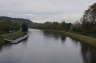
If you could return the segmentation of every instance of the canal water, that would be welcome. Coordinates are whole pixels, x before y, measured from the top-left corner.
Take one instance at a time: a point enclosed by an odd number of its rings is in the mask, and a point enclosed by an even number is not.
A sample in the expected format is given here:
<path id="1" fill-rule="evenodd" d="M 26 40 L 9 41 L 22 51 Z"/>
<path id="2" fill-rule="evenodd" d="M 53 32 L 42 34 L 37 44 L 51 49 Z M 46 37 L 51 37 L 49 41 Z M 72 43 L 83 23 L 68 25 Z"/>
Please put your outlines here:
<path id="1" fill-rule="evenodd" d="M 81 42 L 75 40 L 68 37 L 66 37 L 63 35 L 56 32 L 41 31 L 41 30 L 30 29 L 29 34 L 29 35 L 28 39 L 25 40 L 17 44 L 11 44 L 4 46 L 0 48 L 0 63 L 96 63 L 96 50 L 92 48 L 91 47 L 81 43 Z"/>

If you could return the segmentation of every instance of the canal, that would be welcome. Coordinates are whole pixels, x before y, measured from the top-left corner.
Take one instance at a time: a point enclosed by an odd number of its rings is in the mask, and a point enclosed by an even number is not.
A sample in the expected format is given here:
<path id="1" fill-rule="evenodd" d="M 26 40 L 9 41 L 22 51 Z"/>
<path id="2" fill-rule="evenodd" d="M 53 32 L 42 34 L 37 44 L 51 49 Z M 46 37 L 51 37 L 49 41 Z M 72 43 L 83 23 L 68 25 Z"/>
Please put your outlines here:
<path id="1" fill-rule="evenodd" d="M 0 63 L 96 63 L 96 50 L 87 45 L 83 44 L 79 41 L 72 39 L 56 32 L 41 31 L 41 30 L 30 29 L 29 34 L 29 35 L 28 39 L 25 40 L 17 44 L 12 44 L 4 46 L 0 48 Z"/>

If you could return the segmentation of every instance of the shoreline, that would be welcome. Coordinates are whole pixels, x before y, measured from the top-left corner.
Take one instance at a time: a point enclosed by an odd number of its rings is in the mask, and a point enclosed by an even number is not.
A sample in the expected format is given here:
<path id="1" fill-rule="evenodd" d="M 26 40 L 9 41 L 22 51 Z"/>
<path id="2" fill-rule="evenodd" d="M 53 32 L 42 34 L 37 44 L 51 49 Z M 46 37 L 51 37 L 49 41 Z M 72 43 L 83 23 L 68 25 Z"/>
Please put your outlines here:
<path id="1" fill-rule="evenodd" d="M 89 45 L 95 48 L 96 48 L 96 38 L 91 37 L 79 34 L 78 33 L 68 32 L 55 30 L 42 30 L 45 31 L 49 31 L 61 33 L 68 37 L 73 38 L 73 39 L 81 41 L 81 42 Z"/>
<path id="2" fill-rule="evenodd" d="M 1 40 L 5 43 L 17 43 L 22 40 L 23 40 L 28 37 L 28 33 L 21 32 L 17 31 L 18 32 L 5 34 L 0 37 L 4 38 Z"/>

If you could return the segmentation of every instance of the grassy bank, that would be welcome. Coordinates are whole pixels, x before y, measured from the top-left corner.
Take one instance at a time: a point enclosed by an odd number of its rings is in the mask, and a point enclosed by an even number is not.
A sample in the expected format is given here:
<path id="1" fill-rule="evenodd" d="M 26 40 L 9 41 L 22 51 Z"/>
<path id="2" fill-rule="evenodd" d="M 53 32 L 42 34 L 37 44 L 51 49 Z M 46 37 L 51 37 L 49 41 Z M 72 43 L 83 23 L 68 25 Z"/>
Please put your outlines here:
<path id="1" fill-rule="evenodd" d="M 0 37 L 0 47 L 4 45 L 5 43 L 6 45 L 6 43 L 2 37 Z"/>
<path id="2" fill-rule="evenodd" d="M 5 34 L 2 35 L 3 37 L 4 38 L 12 40 L 16 39 L 20 37 L 24 36 L 24 33 L 19 31 L 18 32 Z"/>
<path id="3" fill-rule="evenodd" d="M 4 46 L 5 45 L 9 43 L 4 40 L 5 39 L 12 40 L 16 39 L 25 35 L 25 33 L 23 32 L 17 31 L 19 32 L 12 33 L 8 33 L 0 35 L 0 47 Z"/>
<path id="4" fill-rule="evenodd" d="M 64 32 L 64 36 L 65 35 L 69 37 L 73 38 L 77 40 L 79 40 L 83 42 L 96 48 L 96 38 L 94 38 L 87 36 L 75 33 L 68 32 Z"/>
<path id="5" fill-rule="evenodd" d="M 79 33 L 67 32 L 54 30 L 43 30 L 45 31 L 58 32 L 58 33 L 63 35 L 66 36 L 67 36 L 80 41 L 89 45 L 91 45 L 91 46 L 96 48 L 96 38 L 84 35 L 78 34 Z"/>

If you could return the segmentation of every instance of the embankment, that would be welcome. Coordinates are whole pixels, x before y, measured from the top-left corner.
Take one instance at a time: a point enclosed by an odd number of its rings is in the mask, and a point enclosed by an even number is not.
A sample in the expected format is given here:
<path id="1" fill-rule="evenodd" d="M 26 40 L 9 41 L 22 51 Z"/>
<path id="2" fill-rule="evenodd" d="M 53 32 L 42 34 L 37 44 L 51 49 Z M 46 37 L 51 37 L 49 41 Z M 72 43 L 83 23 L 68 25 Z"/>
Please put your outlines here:
<path id="1" fill-rule="evenodd" d="M 57 32 L 63 35 L 64 33 L 64 35 L 72 38 L 80 41 L 83 43 L 85 43 L 91 46 L 96 48 L 96 38 L 95 38 L 88 36 L 82 35 L 77 33 L 69 32 L 62 31 L 52 30 L 43 30 L 46 31 Z"/>
<path id="2" fill-rule="evenodd" d="M 63 32 L 64 34 L 65 35 L 69 37 L 73 38 L 80 41 L 89 45 L 91 45 L 91 46 L 96 48 L 96 38 L 94 38 L 87 36 L 75 33 L 67 32 Z"/>
<path id="3" fill-rule="evenodd" d="M 12 41 L 24 36 L 26 34 L 23 32 L 17 31 L 19 32 L 10 33 L 4 34 L 0 36 L 0 45 L 7 44 L 8 43 L 7 40 L 12 40 Z M 6 39 L 6 40 L 5 41 L 5 39 Z"/>

